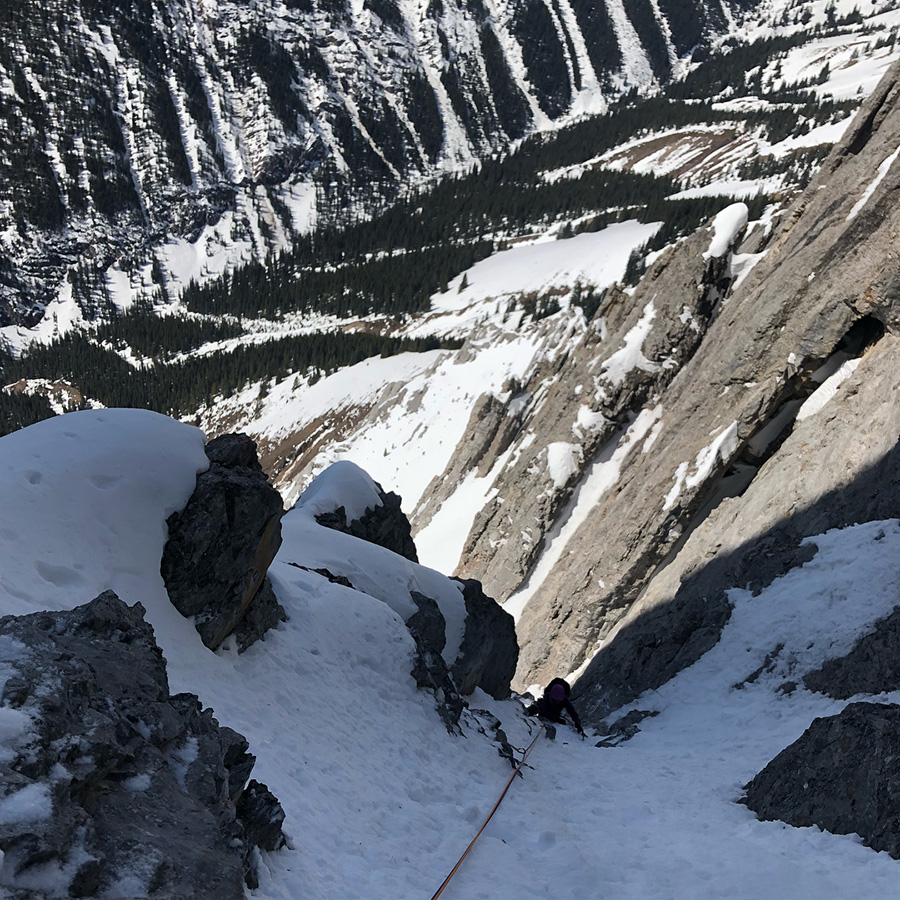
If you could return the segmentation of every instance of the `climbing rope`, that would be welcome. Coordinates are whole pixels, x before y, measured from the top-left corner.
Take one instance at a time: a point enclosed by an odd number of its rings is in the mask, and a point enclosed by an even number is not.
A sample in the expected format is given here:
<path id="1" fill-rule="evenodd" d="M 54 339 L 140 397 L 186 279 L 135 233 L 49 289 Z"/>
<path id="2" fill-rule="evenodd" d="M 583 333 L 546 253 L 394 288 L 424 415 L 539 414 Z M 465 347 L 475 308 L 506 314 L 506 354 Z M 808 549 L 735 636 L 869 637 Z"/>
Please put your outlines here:
<path id="1" fill-rule="evenodd" d="M 523 757 L 513 772 L 510 778 L 490 812 L 479 830 L 455 865 L 431 899 L 436 900 L 441 895 L 488 824 L 508 791 L 514 780 L 524 765 L 529 755 L 545 728 L 542 723 L 534 739 L 525 752 Z"/>

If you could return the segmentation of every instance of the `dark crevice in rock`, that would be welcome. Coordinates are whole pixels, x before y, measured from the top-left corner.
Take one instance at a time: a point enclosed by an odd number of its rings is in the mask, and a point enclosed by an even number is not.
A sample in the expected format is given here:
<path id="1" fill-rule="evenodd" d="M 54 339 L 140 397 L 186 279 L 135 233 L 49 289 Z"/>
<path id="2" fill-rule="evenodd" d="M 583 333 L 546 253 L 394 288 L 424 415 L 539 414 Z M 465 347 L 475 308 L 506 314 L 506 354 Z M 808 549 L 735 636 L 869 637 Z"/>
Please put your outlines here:
<path id="1" fill-rule="evenodd" d="M 808 359 L 786 383 L 779 397 L 772 405 L 772 412 L 762 421 L 752 436 L 746 440 L 738 458 L 740 463 L 759 469 L 776 453 L 793 430 L 800 407 L 843 363 L 860 357 L 886 334 L 884 325 L 873 316 L 865 315 L 855 321 L 831 351 L 823 356 Z"/>
<path id="2" fill-rule="evenodd" d="M 348 578 L 342 575 L 336 575 L 326 568 L 317 568 L 313 569 L 294 562 L 290 562 L 287 564 L 305 571 L 312 572 L 326 578 L 329 582 L 337 584 L 353 589 L 354 587 Z"/>

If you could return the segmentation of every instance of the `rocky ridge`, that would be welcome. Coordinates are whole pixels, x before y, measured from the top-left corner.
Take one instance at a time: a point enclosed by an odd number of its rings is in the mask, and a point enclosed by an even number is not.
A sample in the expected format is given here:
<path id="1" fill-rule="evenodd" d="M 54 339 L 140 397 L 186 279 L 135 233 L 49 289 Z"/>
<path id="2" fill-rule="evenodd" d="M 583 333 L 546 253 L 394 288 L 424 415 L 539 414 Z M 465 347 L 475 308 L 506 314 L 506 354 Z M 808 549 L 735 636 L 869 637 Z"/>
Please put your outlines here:
<path id="1" fill-rule="evenodd" d="M 446 660 L 442 655 L 447 642 L 447 622 L 436 599 L 414 589 L 408 591 L 416 610 L 404 619 L 416 643 L 417 651 L 413 674 L 418 686 L 434 691 L 442 717 L 452 732 L 456 731 L 465 702 L 462 698 L 480 688 L 496 699 L 508 698 L 519 652 L 514 619 L 485 593 L 480 582 L 473 579 L 451 579 L 458 587 L 464 603 L 464 627 L 461 642 L 455 658 Z M 320 481 L 314 480 L 301 497 L 298 505 L 310 507 L 317 525 L 342 532 L 354 538 L 378 545 L 414 563 L 419 562 L 409 521 L 400 506 L 401 500 L 394 492 L 387 492 L 362 469 L 348 460 L 332 464 Z M 330 580 L 361 590 L 335 561 L 331 567 L 337 571 L 317 570 Z M 337 493 L 321 488 L 321 484 L 334 479 L 341 483 Z M 342 496 L 349 498 L 345 505 L 339 502 Z M 345 507 L 354 504 L 349 515 Z M 348 558 L 346 565 L 352 568 L 353 562 Z"/>
<path id="2" fill-rule="evenodd" d="M 18 732 L 14 756 L 0 761 L 4 815 L 0 836 L 3 859 L 0 880 L 16 899 L 39 896 L 28 888 L 34 874 L 55 867 L 67 897 L 95 897 L 128 884 L 133 895 L 164 898 L 244 898 L 244 885 L 257 886 L 253 855 L 256 846 L 273 851 L 285 843 L 280 827 L 285 815 L 265 786 L 248 779 L 255 760 L 241 734 L 220 725 L 192 694 L 169 694 L 165 661 L 139 603 L 130 608 L 109 590 L 86 605 L 64 612 L 45 612 L 0 620 L 5 678 L 2 701 L 6 723 L 14 719 Z"/>
<path id="3" fill-rule="evenodd" d="M 66 896 L 100 896 L 128 885 L 129 896 L 238 898 L 258 884 L 258 850 L 275 851 L 285 844 L 283 809 L 265 785 L 249 779 L 255 761 L 246 738 L 217 721 L 193 694 L 169 694 L 165 660 L 140 603 L 130 608 L 109 590 L 88 604 L 67 611 L 8 616 L 0 621 L 0 666 L 4 684 L 0 707 L 5 751 L 0 756 L 4 786 L 0 793 L 0 881 L 16 900 L 46 895 L 29 889 L 31 883 L 46 886 L 48 865 L 58 874 L 54 882 Z M 214 651 L 232 634 L 239 653 L 286 617 L 265 574 L 280 541 L 281 499 L 262 472 L 253 440 L 239 434 L 219 436 L 204 446 L 209 468 L 201 471 L 182 511 L 171 514 L 161 569 L 172 604 L 193 619 L 204 645 Z M 406 622 L 416 644 L 411 673 L 419 686 L 431 691 L 449 732 L 458 736 L 470 727 L 488 736 L 511 761 L 514 755 L 494 715 L 469 709 L 465 698 L 479 687 L 498 699 L 508 697 L 518 651 L 513 620 L 471 580 L 458 585 L 465 624 L 460 646 L 450 665 L 443 657 L 448 625 L 437 602 L 413 590 L 410 597 L 418 611 Z M 347 462 L 319 493 L 317 507 L 327 512 L 336 482 L 339 496 L 353 497 L 359 488 L 375 505 L 350 523 L 359 526 L 344 549 L 361 542 L 411 545 L 410 528 L 396 495 L 386 494 L 360 469 Z M 385 583 L 402 588 L 404 567 L 420 568 L 388 547 L 377 555 Z M 437 596 L 458 590 L 449 580 L 429 572 Z M 318 568 L 317 573 L 352 590 L 349 579 Z M 313 529 L 336 541 L 333 530 L 312 520 Z M 399 574 L 391 572 L 391 558 L 400 566 Z M 228 665 L 228 649 L 216 662 Z"/>
<path id="4" fill-rule="evenodd" d="M 393 491 L 387 492 L 376 482 L 374 486 L 378 492 L 379 504 L 368 508 L 363 515 L 348 522 L 346 511 L 342 505 L 335 510 L 321 513 L 315 517 L 320 524 L 389 549 L 414 562 L 418 562 L 417 552 L 411 534 L 411 527 L 409 521 L 401 509 L 402 498 Z"/>
<path id="5" fill-rule="evenodd" d="M 760 588 L 786 569 L 803 562 L 800 540 L 835 527 L 897 515 L 897 437 L 900 427 L 892 399 L 897 386 L 893 255 L 898 220 L 894 202 L 900 176 L 890 165 L 900 127 L 900 68 L 894 66 L 775 236 L 767 255 L 727 303 L 704 342 L 704 348 L 675 379 L 669 396 L 662 397 L 664 427 L 652 462 L 661 473 L 654 486 L 648 459 L 636 459 L 631 482 L 653 487 L 637 498 L 626 487 L 617 503 L 632 510 L 656 507 L 656 518 L 687 529 L 726 473 L 744 460 L 754 464 L 751 483 L 736 497 L 724 501 L 702 520 L 670 563 L 657 574 L 580 679 L 578 692 L 599 711 L 613 707 L 694 660 L 715 638 L 728 610 L 724 591 L 730 586 Z M 701 441 L 730 427 L 737 440 L 716 461 L 705 478 L 679 484 L 679 466 L 687 459 L 698 472 L 706 450 Z M 654 676 L 638 662 L 622 677 L 621 662 L 648 658 L 661 642 L 668 644 L 671 664 Z M 681 639 L 670 640 L 659 633 L 662 616 L 675 631 L 691 620 Z M 613 682 L 629 685 L 614 697 L 604 693 Z M 692 422 L 691 434 L 678 423 Z"/>

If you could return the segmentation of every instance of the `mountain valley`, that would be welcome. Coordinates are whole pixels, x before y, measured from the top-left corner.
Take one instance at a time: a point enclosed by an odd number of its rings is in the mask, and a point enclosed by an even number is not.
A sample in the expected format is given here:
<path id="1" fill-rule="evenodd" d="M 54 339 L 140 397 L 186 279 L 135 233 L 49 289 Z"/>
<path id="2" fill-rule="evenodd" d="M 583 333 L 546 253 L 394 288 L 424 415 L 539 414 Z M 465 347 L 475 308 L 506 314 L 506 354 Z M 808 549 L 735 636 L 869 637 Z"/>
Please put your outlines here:
<path id="1" fill-rule="evenodd" d="M 203 799 L 198 821 L 218 817 L 233 895 L 390 898 L 427 892 L 451 842 L 465 846 L 498 776 L 535 736 L 521 704 L 558 675 L 569 680 L 589 741 L 564 726 L 535 752 L 554 762 L 516 779 L 509 819 L 484 833 L 492 851 L 470 861 L 475 897 L 660 897 L 883 896 L 895 879 L 899 809 L 890 784 L 899 640 L 893 548 L 900 514 L 899 381 L 900 7 L 892 1 L 679 2 L 321 0 L 50 2 L 40 9 L 14 2 L 4 14 L 0 69 L 0 397 L 0 614 L 0 773 L 0 883 L 13 896 L 196 896 L 156 848 L 135 859 L 105 836 L 104 809 L 135 810 L 149 784 Z M 152 712 L 97 794 L 74 749 L 35 736 L 58 727 L 24 637 L 44 628 L 57 635 L 112 634 L 154 661 Z M 244 521 L 243 478 L 284 508 L 221 552 L 247 564 L 217 595 L 239 595 L 214 638 L 191 585 L 177 607 L 165 545 L 196 502 L 201 542 Z M 178 565 L 212 583 L 223 565 L 188 547 Z M 265 798 L 264 834 L 236 804 L 243 791 Z M 212 475 L 224 478 L 219 499 L 196 499 Z M 266 633 L 252 644 L 234 622 Z"/>

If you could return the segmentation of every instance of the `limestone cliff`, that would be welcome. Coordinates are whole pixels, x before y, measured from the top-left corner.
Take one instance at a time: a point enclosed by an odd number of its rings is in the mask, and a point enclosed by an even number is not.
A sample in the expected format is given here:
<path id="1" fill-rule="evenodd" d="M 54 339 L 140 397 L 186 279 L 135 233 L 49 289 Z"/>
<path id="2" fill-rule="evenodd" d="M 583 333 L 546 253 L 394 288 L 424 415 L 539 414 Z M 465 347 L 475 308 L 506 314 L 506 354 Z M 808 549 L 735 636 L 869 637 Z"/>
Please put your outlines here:
<path id="1" fill-rule="evenodd" d="M 523 644 L 518 675 L 520 685 L 576 670 L 593 658 L 577 690 L 596 715 L 659 683 L 714 644 L 728 614 L 727 587 L 763 584 L 796 561 L 799 539 L 843 524 L 896 514 L 897 360 L 898 275 L 897 252 L 900 121 L 900 69 L 892 68 L 805 193 L 797 200 L 769 241 L 764 257 L 737 288 L 722 296 L 743 257 L 731 252 L 720 258 L 710 255 L 716 236 L 709 229 L 682 243 L 652 267 L 620 316 L 621 295 L 608 296 L 585 340 L 550 383 L 541 386 L 549 398 L 522 427 L 538 436 L 495 481 L 496 497 L 477 519 L 459 567 L 497 597 L 507 597 L 532 577 L 518 631 Z M 615 457 L 618 468 L 587 514 L 571 515 L 597 466 Z M 549 575 L 541 575 L 540 557 L 570 523 Z M 561 443 L 571 446 L 569 468 L 551 465 Z"/>

